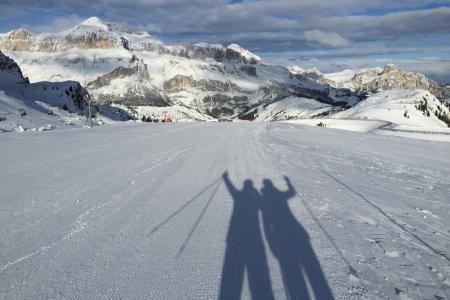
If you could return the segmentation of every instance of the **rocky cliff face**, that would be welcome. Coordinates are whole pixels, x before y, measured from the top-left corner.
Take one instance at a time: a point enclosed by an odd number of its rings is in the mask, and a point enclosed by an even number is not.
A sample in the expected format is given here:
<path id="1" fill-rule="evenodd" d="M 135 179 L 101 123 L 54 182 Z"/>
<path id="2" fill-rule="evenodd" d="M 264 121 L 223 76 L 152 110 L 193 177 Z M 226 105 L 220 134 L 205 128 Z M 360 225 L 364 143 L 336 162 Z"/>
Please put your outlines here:
<path id="1" fill-rule="evenodd" d="M 235 83 L 227 82 L 216 80 L 208 80 L 206 79 L 194 80 L 192 76 L 177 75 L 164 83 L 164 90 L 168 92 L 180 92 L 186 90 L 195 88 L 201 91 L 224 92 L 241 92 L 245 93 L 245 90 L 236 84 Z"/>
<path id="2" fill-rule="evenodd" d="M 366 95 L 370 95 L 380 91 L 387 90 L 402 89 L 406 90 L 419 89 L 428 90 L 438 98 L 442 99 L 450 96 L 448 89 L 427 78 L 423 74 L 404 71 L 394 65 L 386 65 L 379 73 L 377 69 L 370 71 L 370 74 L 365 73 L 357 73 L 352 81 L 357 92 Z M 361 80 L 364 77 L 369 79 Z"/>
<path id="3" fill-rule="evenodd" d="M 410 90 L 419 89 L 428 90 L 436 97 L 442 100 L 450 97 L 450 90 L 443 85 L 441 85 L 434 81 L 419 73 L 409 72 L 401 69 L 396 66 L 391 64 L 392 65 L 387 65 L 383 68 L 372 68 L 364 69 L 355 73 L 353 77 L 349 81 L 343 82 L 335 81 L 328 79 L 328 84 L 337 87 L 346 87 L 350 89 L 363 97 L 367 97 L 378 92 L 388 90 Z"/>
<path id="4" fill-rule="evenodd" d="M 170 46 L 160 44 L 145 48 L 135 47 L 132 49 L 137 51 L 142 50 L 158 49 L 159 54 L 167 54 L 190 59 L 203 60 L 211 59 L 217 62 L 232 61 L 247 64 L 256 64 L 262 62 L 261 58 L 237 45 L 233 44 L 226 47 L 215 44 L 197 43 L 199 44 L 185 44 Z"/>
<path id="5" fill-rule="evenodd" d="M 120 66 L 108 73 L 98 77 L 97 79 L 87 84 L 87 86 L 97 103 L 113 103 L 131 106 L 153 106 L 160 107 L 169 105 L 165 98 L 160 94 L 158 90 L 153 87 L 150 81 L 150 75 L 147 69 L 147 65 L 140 59 L 133 57 L 130 61 L 130 66 L 126 67 Z"/>
<path id="6" fill-rule="evenodd" d="M 111 23 L 106 23 L 95 17 L 93 17 L 68 30 L 57 33 L 49 33 L 35 34 L 23 28 L 11 31 L 0 35 L 0 49 L 12 51 L 22 51 L 55 52 L 65 51 L 76 48 L 85 50 L 94 49 L 111 49 L 122 48 L 131 51 L 155 51 L 162 55 L 167 54 L 180 57 L 203 60 L 212 59 L 218 62 L 222 62 L 227 60 L 251 64 L 256 64 L 262 61 L 259 57 L 244 49 L 234 44 L 225 47 L 221 45 L 201 43 L 194 44 L 165 45 L 160 41 L 155 39 L 145 32 L 131 32 L 125 28 L 119 25 Z"/>
<path id="7" fill-rule="evenodd" d="M 5 55 L 0 51 L 0 73 L 2 77 L 1 79 L 2 81 L 6 81 L 7 79 L 3 77 L 10 77 L 11 80 L 18 83 L 29 83 L 29 82 L 28 78 L 24 77 L 20 68 L 16 62 L 12 59 L 9 57 Z"/>
<path id="8" fill-rule="evenodd" d="M 33 38 L 31 32 L 24 29 L 17 29 L 19 30 L 14 30 L 8 33 L 0 35 L 0 49 L 18 51 L 24 51 L 31 50 L 32 46 L 32 40 Z"/>
<path id="9" fill-rule="evenodd" d="M 113 80 L 118 79 L 124 79 L 135 75 L 136 77 L 135 79 L 139 81 L 150 81 L 150 76 L 147 69 L 147 65 L 142 60 L 138 60 L 135 64 L 129 67 L 125 67 L 121 66 L 108 73 L 98 77 L 97 79 L 91 82 L 87 86 L 88 88 L 95 89 L 110 85 Z"/>
<path id="10" fill-rule="evenodd" d="M 113 24 L 103 24 L 99 19 L 94 17 L 89 19 L 77 26 L 69 30 L 58 33 L 45 33 L 36 35 L 25 29 L 14 30 L 0 35 L 0 48 L 5 50 L 18 51 L 29 51 L 50 52 L 65 51 L 72 48 L 87 49 L 106 49 L 120 47 L 127 47 L 127 39 L 120 34 L 122 33 L 126 36 L 126 32 L 115 32 Z"/>

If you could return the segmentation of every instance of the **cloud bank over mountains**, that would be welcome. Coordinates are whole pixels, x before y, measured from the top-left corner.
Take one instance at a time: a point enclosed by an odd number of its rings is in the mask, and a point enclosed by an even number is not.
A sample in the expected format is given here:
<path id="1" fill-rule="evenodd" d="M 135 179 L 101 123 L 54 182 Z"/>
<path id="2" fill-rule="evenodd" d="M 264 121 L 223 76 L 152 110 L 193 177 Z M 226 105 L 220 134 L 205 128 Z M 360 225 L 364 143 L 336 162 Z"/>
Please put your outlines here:
<path id="1" fill-rule="evenodd" d="M 66 0 L 62 1 L 46 0 L 39 1 L 25 0 L 5 0 L 0 7 L 5 13 L 0 16 L 0 28 L 2 32 L 23 26 L 36 31 L 51 31 L 67 29 L 89 16 L 97 15 L 106 20 L 123 24 L 133 29 L 146 30 L 164 40 L 199 41 L 225 43 L 237 43 L 262 55 L 266 60 L 308 66 L 312 65 L 319 61 L 318 67 L 333 71 L 348 67 L 372 66 L 386 62 L 396 63 L 414 71 L 431 72 L 426 74 L 441 80 L 450 80 L 448 69 L 442 62 L 450 59 L 450 1 L 411 0 L 407 1 L 367 0 L 308 1 L 296 0 L 291 1 L 285 0 L 276 1 L 262 0 L 225 1 L 189 0 L 149 0 L 127 1 L 122 0 L 78 1 Z M 427 62 L 427 70 L 422 70 L 422 65 Z"/>

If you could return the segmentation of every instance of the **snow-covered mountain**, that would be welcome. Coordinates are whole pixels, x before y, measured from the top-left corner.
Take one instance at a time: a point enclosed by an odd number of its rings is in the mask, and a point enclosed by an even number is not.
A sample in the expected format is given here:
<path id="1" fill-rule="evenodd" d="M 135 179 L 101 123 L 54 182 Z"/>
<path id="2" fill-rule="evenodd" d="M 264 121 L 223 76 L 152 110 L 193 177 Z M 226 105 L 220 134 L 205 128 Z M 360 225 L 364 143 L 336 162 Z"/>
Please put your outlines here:
<path id="1" fill-rule="evenodd" d="M 449 107 L 445 105 L 427 90 L 391 90 L 377 93 L 373 95 L 349 109 L 337 113 L 330 116 L 330 118 L 343 119 L 357 119 L 385 121 L 391 123 L 390 128 L 396 129 L 420 131 L 440 131 L 450 126 Z"/>
<path id="2" fill-rule="evenodd" d="M 315 118 L 320 120 L 305 120 L 304 124 L 316 125 L 322 121 L 326 126 L 333 125 L 330 127 L 345 129 L 345 122 L 360 120 L 359 124 L 365 121 L 369 127 L 374 128 L 381 126 L 385 129 L 427 132 L 450 132 L 450 116 L 449 111 L 450 105 L 442 102 L 428 91 L 416 89 L 418 90 L 394 90 L 382 91 L 370 96 L 366 99 L 347 109 L 325 104 L 312 99 L 289 97 L 274 103 L 260 106 L 253 109 L 240 118 L 244 119 L 264 121 L 294 120 Z"/>
<path id="3" fill-rule="evenodd" d="M 397 90 L 401 89 L 408 90 L 419 89 L 428 90 L 436 97 L 442 100 L 450 98 L 450 90 L 449 88 L 434 81 L 419 73 L 409 72 L 401 69 L 395 65 L 391 64 L 381 68 L 380 67 L 363 69 L 358 71 L 352 70 L 346 70 L 337 73 L 325 74 L 320 80 L 326 80 L 331 85 L 337 87 L 343 87 L 348 88 L 362 96 L 369 96 L 380 91 L 391 90 Z"/>
<path id="4" fill-rule="evenodd" d="M 12 59 L 0 52 L 0 128 L 2 131 L 9 130 L 23 130 L 27 128 L 37 128 L 42 130 L 51 128 L 55 126 L 53 121 L 59 122 L 63 118 L 55 118 L 55 116 L 61 116 L 61 112 L 66 118 L 70 115 L 69 111 L 75 112 L 81 112 L 84 105 L 84 90 L 78 83 L 70 81 L 58 83 L 50 82 L 42 82 L 30 84 L 28 78 L 23 76 L 20 68 Z"/>
<path id="5" fill-rule="evenodd" d="M 173 120 L 208 120 L 224 118 L 229 119 L 238 118 L 248 120 L 283 120 L 326 116 L 358 104 L 358 109 L 369 108 L 362 100 L 372 95 L 383 100 L 374 102 L 382 110 L 395 99 L 401 102 L 404 97 L 396 91 L 428 90 L 444 108 L 439 114 L 441 123 L 445 126 L 447 108 L 443 104 L 450 96 L 449 90 L 421 74 L 407 72 L 392 65 L 355 71 L 349 70 L 332 74 L 323 74 L 315 68 L 305 70 L 297 66 L 286 68 L 265 63 L 260 57 L 235 44 L 227 46 L 203 43 L 179 43 L 171 45 L 166 44 L 146 32 L 133 32 L 121 26 L 93 17 L 64 32 L 34 34 L 24 29 L 19 29 L 0 35 L 0 47 L 20 65 L 23 73 L 31 82 L 42 81 L 47 83 L 65 81 L 79 81 L 97 105 L 96 112 L 120 119 L 134 118 L 155 120 L 169 117 Z M 403 110 L 414 111 L 415 104 Z M 391 93 L 377 95 L 383 91 L 394 91 Z M 337 115 L 347 118 L 345 113 Z M 62 105 L 56 102 L 51 105 Z"/>
<path id="6" fill-rule="evenodd" d="M 168 45 L 144 32 L 132 32 L 119 25 L 105 22 L 97 18 L 93 17 L 64 32 L 35 34 L 23 29 L 16 30 L 0 35 L 0 48 L 17 61 L 25 74 L 32 81 L 49 81 L 76 80 L 83 84 L 98 103 L 113 103 L 126 105 L 131 109 L 138 106 L 158 107 L 179 105 L 191 110 L 193 114 L 201 113 L 206 119 L 210 116 L 217 118 L 225 117 L 230 118 L 237 117 L 258 106 L 278 101 L 290 96 L 310 98 L 333 105 L 351 106 L 359 101 L 359 96 L 347 89 L 335 88 L 306 76 L 292 72 L 286 68 L 267 64 L 258 56 L 235 44 L 227 46 L 202 43 L 193 44 L 183 43 Z"/>
<path id="7" fill-rule="evenodd" d="M 23 76 L 21 69 L 14 60 L 0 52 L 0 131 L 23 130 L 46 130 L 56 128 L 61 128 L 86 125 L 86 121 L 88 114 L 88 93 L 79 83 L 74 81 L 54 82 L 45 81 L 32 83 L 27 78 Z M 91 112 L 94 117 L 94 123 L 99 123 L 117 120 L 123 121 L 131 118 L 131 114 L 120 108 L 107 105 L 94 105 Z"/>

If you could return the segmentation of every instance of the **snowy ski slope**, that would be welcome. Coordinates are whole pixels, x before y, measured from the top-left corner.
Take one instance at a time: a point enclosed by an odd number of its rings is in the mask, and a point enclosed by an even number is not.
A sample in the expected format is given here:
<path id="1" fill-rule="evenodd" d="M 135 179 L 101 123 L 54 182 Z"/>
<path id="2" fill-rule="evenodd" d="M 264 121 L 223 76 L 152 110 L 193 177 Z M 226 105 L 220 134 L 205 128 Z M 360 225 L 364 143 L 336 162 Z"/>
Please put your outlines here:
<path id="1" fill-rule="evenodd" d="M 218 123 L 128 124 L 62 131 L 11 133 L 0 134 L 0 299 L 42 299 L 46 298 L 91 299 L 231 299 L 235 298 L 250 299 L 387 299 L 448 299 L 450 295 L 450 144 L 279 123 L 240 122 L 236 123 Z"/>

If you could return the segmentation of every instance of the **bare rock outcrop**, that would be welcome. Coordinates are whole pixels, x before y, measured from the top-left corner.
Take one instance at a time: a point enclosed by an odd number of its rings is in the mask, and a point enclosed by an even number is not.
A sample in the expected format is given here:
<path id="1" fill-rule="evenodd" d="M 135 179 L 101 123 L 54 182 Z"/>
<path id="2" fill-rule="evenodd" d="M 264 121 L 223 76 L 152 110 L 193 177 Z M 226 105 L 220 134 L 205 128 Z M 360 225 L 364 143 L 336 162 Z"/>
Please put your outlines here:
<path id="1" fill-rule="evenodd" d="M 5 77 L 5 75 L 9 77 L 14 81 L 18 83 L 29 83 L 29 82 L 28 78 L 24 77 L 20 68 L 16 62 L 12 59 L 9 57 L 5 55 L 0 51 L 0 71 Z"/>

